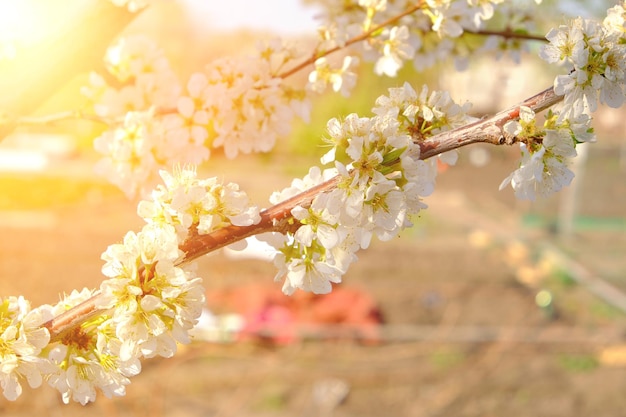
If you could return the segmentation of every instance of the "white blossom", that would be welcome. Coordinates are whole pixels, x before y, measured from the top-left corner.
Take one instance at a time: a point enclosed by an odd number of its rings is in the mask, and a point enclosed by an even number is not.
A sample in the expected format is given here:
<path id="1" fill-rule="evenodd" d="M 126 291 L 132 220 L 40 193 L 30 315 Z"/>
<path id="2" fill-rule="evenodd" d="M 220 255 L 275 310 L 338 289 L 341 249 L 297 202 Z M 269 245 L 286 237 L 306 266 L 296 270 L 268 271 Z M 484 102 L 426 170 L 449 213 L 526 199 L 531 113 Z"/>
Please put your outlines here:
<path id="1" fill-rule="evenodd" d="M 620 107 L 626 98 L 624 91 L 624 84 L 626 72 L 626 49 L 621 39 L 622 33 L 619 27 L 619 13 L 617 9 L 611 9 L 609 13 L 611 17 L 606 19 L 603 25 L 595 21 L 578 18 L 549 32 L 547 36 L 550 43 L 542 48 L 540 56 L 547 61 L 553 63 L 564 63 L 569 69 L 568 75 L 558 75 L 554 82 L 554 90 L 556 94 L 565 96 L 560 118 L 561 123 L 569 118 L 575 118 L 582 114 L 589 114 L 597 109 L 597 100 L 612 107 Z"/>
<path id="2" fill-rule="evenodd" d="M 582 132 L 581 141 L 591 139 L 589 132 L 582 125 L 590 120 L 580 117 L 574 128 L 568 123 L 558 124 L 559 115 L 551 113 L 544 124 L 545 128 L 541 129 L 537 127 L 532 110 L 523 107 L 520 111 L 522 118 L 520 122 L 512 121 L 507 123 L 504 128 L 512 135 L 521 140 L 520 145 L 522 152 L 520 167 L 507 177 L 500 185 L 500 190 L 510 184 L 514 190 L 516 198 L 534 200 L 538 197 L 545 197 L 569 185 L 574 176 L 573 172 L 567 166 L 570 159 L 576 156 L 575 143 L 576 145 L 575 131 Z"/>
<path id="3" fill-rule="evenodd" d="M 305 246 L 311 246 L 314 238 L 317 238 L 322 246 L 327 249 L 332 248 L 337 245 L 340 239 L 337 229 L 338 215 L 340 208 L 340 199 L 333 198 L 332 194 L 325 193 L 315 197 L 310 207 L 307 209 L 297 206 L 292 210 L 292 214 L 302 225 L 295 233 L 294 238 Z"/>
<path id="4" fill-rule="evenodd" d="M 384 74 L 391 77 L 395 77 L 398 71 L 402 66 L 404 61 L 413 58 L 416 49 L 412 44 L 408 42 L 410 36 L 407 26 L 395 26 L 390 29 L 384 29 L 382 36 L 389 38 L 383 42 L 382 55 L 375 64 L 375 72 L 379 75 Z"/>
<path id="5" fill-rule="evenodd" d="M 111 245 L 102 256 L 106 262 L 102 272 L 110 278 L 101 284 L 100 308 L 114 308 L 110 320 L 106 322 L 120 342 L 119 353 L 121 361 L 128 361 L 141 356 L 150 357 L 157 355 L 168 357 L 176 352 L 176 342 L 188 343 L 189 339 L 187 334 L 199 317 L 204 299 L 200 278 L 195 277 L 191 269 L 176 266 L 175 262 L 179 257 L 178 238 L 173 226 L 149 222 L 138 235 L 130 231 L 124 239 L 124 243 Z"/>
<path id="6" fill-rule="evenodd" d="M 358 63 L 357 57 L 347 56 L 343 59 L 341 67 L 333 68 L 326 57 L 319 58 L 314 62 L 315 70 L 309 74 L 308 82 L 309 80 L 308 88 L 315 92 L 320 93 L 324 92 L 329 84 L 335 92 L 340 92 L 343 96 L 348 97 L 356 82 L 356 75 L 352 70 Z"/>
<path id="7" fill-rule="evenodd" d="M 438 132 L 454 128 L 474 120 L 465 113 L 469 106 L 456 104 L 448 94 L 440 92 L 429 93 L 426 87 L 418 95 L 410 85 L 406 84 L 400 88 L 390 89 L 389 96 L 381 96 L 376 102 L 375 117 L 361 117 L 352 113 L 341 120 L 332 118 L 327 125 L 329 150 L 321 160 L 325 163 L 334 163 L 336 169 L 323 171 L 315 166 L 303 180 L 294 180 L 291 186 L 272 195 L 271 202 L 275 204 L 317 185 L 335 175 L 339 176 L 337 189 L 316 196 L 309 207 L 297 206 L 291 211 L 299 226 L 296 231 L 281 239 L 267 240 L 279 251 L 274 260 L 279 269 L 275 280 L 285 279 L 283 291 L 288 294 L 300 289 L 321 293 L 330 291 L 332 282 L 338 282 L 356 256 L 355 251 L 369 246 L 372 235 L 386 241 L 397 236 L 402 229 L 411 225 L 410 216 L 427 207 L 421 199 L 432 192 L 436 173 L 436 164 L 419 160 L 419 147 L 414 143 Z M 449 152 L 442 159 L 449 163 L 456 162 L 457 153 Z M 339 153 L 346 161 L 336 160 Z"/>
<path id="8" fill-rule="evenodd" d="M 39 310 L 31 310 L 29 302 L 21 297 L 8 297 L 0 300 L 0 386 L 5 397 L 10 400 L 16 400 L 22 393 L 22 384 L 25 379 L 32 388 L 40 386 L 42 382 L 42 371 L 45 365 L 39 355 L 42 349 L 49 343 L 49 333 L 42 325 L 44 320 Z"/>
<path id="9" fill-rule="evenodd" d="M 187 86 L 188 96 L 180 96 L 177 105 L 178 113 L 165 116 L 163 122 L 166 146 L 169 151 L 168 157 L 172 160 L 183 161 L 193 164 L 198 164 L 208 159 L 210 154 L 209 149 L 206 144 L 209 135 L 208 131 L 210 122 L 209 115 L 205 108 L 204 94 L 208 82 L 205 75 L 200 73 L 196 73 L 191 76 Z"/>
<path id="10" fill-rule="evenodd" d="M 251 205 L 247 194 L 239 189 L 238 185 L 233 183 L 223 184 L 218 182 L 216 178 L 198 179 L 195 169 L 190 168 L 176 169 L 173 175 L 164 170 L 159 172 L 166 186 L 160 185 L 152 192 L 152 200 L 145 200 L 139 203 L 138 212 L 147 222 L 159 224 L 170 224 L 174 226 L 180 239 L 184 239 L 193 227 L 199 234 L 207 234 L 218 228 L 231 224 L 239 226 L 245 226 L 257 223 L 260 219 L 258 207 Z"/>

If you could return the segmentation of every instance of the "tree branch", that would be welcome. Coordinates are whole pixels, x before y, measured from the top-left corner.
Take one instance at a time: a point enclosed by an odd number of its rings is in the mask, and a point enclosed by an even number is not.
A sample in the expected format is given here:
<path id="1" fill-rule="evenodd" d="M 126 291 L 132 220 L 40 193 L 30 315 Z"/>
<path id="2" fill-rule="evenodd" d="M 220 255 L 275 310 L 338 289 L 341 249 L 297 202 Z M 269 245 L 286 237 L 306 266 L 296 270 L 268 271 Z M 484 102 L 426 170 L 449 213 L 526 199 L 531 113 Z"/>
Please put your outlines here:
<path id="1" fill-rule="evenodd" d="M 420 147 L 420 159 L 427 159 L 433 156 L 452 150 L 475 143 L 490 143 L 495 145 L 512 144 L 516 142 L 516 138 L 506 137 L 503 131 L 503 127 L 506 122 L 519 119 L 520 106 L 530 107 L 536 114 L 547 109 L 563 100 L 563 96 L 559 96 L 554 93 L 553 87 L 549 87 L 543 91 L 527 99 L 520 103 L 489 117 L 450 131 L 443 132 L 419 143 Z"/>
<path id="2" fill-rule="evenodd" d="M 344 45 L 338 46 L 322 52 L 314 52 L 311 57 L 306 60 L 295 67 L 278 75 L 279 78 L 286 78 L 308 66 L 314 64 L 316 60 L 322 57 L 327 56 L 355 43 L 363 41 L 370 38 L 375 33 L 385 27 L 396 22 L 402 18 L 413 13 L 423 7 L 426 4 L 424 0 L 417 1 L 417 3 L 398 15 L 394 16 L 365 32 L 348 40 Z"/>
<path id="3" fill-rule="evenodd" d="M 299 225 L 294 221 L 290 213 L 295 206 L 309 207 L 316 195 L 330 191 L 338 185 L 341 177 L 337 176 L 327 181 L 262 211 L 260 223 L 248 226 L 228 226 L 204 235 L 193 235 L 181 244 L 180 248 L 185 254 L 179 265 L 187 263 L 201 256 L 253 235 L 269 232 L 283 232 L 296 229 Z M 489 117 L 451 131 L 444 132 L 422 141 L 417 142 L 420 150 L 418 157 L 423 160 L 445 152 L 475 143 L 490 143 L 495 145 L 514 144 L 517 138 L 506 138 L 503 132 L 503 127 L 506 122 L 519 119 L 520 106 L 527 106 L 537 113 L 542 111 L 561 101 L 564 97 L 555 95 L 552 86 L 518 104 Z M 96 304 L 99 294 L 44 324 L 51 334 L 51 340 L 57 340 L 61 334 L 97 313 Z"/>
<path id="4" fill-rule="evenodd" d="M 114 122 L 112 119 L 99 116 L 92 113 L 86 113 L 81 110 L 68 110 L 56 113 L 40 116 L 35 116 L 13 117 L 9 114 L 6 118 L 16 125 L 39 125 L 41 126 L 50 125 L 67 120 L 73 120 L 77 119 L 86 120 L 111 126 Z"/>

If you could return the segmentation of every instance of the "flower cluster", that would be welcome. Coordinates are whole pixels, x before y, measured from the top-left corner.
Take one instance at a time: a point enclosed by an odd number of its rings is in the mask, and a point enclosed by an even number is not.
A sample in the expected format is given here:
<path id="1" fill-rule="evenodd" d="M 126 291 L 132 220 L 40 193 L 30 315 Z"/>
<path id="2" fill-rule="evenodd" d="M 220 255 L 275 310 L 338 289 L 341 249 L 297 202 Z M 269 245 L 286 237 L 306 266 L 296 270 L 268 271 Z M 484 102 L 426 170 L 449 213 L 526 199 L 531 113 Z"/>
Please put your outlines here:
<path id="1" fill-rule="evenodd" d="M 41 368 L 41 373 L 49 385 L 60 392 L 63 402 L 67 404 L 71 400 L 85 404 L 96 399 L 96 389 L 99 389 L 108 397 L 125 395 L 125 386 L 129 384 L 129 377 L 137 374 L 140 370 L 138 359 L 127 361 L 121 361 L 113 352 L 117 351 L 116 344 L 120 341 L 111 333 L 110 324 L 104 326 L 103 322 L 108 321 L 106 315 L 95 320 L 86 322 L 64 334 L 61 340 L 50 343 L 41 353 L 44 364 Z M 48 318 L 56 317 L 71 308 L 91 298 L 94 294 L 93 290 L 85 289 L 81 291 L 74 291 L 54 306 L 46 305 L 39 307 Z"/>
<path id="2" fill-rule="evenodd" d="M 222 147 L 227 158 L 234 158 L 238 153 L 267 152 L 273 148 L 278 138 L 288 136 L 295 115 L 308 120 L 310 110 L 305 89 L 296 89 L 286 84 L 280 74 L 299 57 L 296 50 L 276 40 L 260 46 L 257 55 L 238 58 L 227 58 L 214 61 L 205 71 L 191 74 L 183 92 L 162 51 L 146 37 L 137 36 L 122 39 L 107 50 L 105 65 L 121 86 L 111 87 L 102 76 L 92 72 L 89 85 L 81 91 L 93 102 L 96 114 L 111 123 L 112 127 L 95 140 L 95 149 L 104 156 L 97 170 L 130 196 L 141 195 L 155 184 L 154 172 L 177 163 L 199 164 L 209 159 L 211 147 Z"/>
<path id="3" fill-rule="evenodd" d="M 188 84 L 188 96 L 180 96 L 178 103 L 178 113 L 165 118 L 167 141 L 173 147 L 191 142 L 196 148 L 187 151 L 191 155 L 198 155 L 197 147 L 222 147 L 226 156 L 231 159 L 240 153 L 267 152 L 273 149 L 277 139 L 289 135 L 291 123 L 296 115 L 308 121 L 309 107 L 306 98 L 306 91 L 295 89 L 286 84 L 280 76 L 281 72 L 298 57 L 297 51 L 276 40 L 261 47 L 257 56 L 218 59 L 206 67 L 205 72 L 193 74 Z M 197 161 L 182 160 L 191 163 L 197 163 L 208 158 L 208 149 L 205 149 Z"/>
<path id="4" fill-rule="evenodd" d="M 148 185 L 154 182 L 156 170 L 161 166 L 160 161 L 166 160 L 166 156 L 161 154 L 160 150 L 164 150 L 164 146 L 159 146 L 163 141 L 163 135 L 159 125 L 153 122 L 153 115 L 151 111 L 144 112 L 127 112 L 122 123 L 111 129 L 104 132 L 94 140 L 94 149 L 104 156 L 95 165 L 95 172 L 103 176 L 108 177 L 109 181 L 117 186 L 129 196 L 134 196 L 137 192 L 143 193 Z"/>
<path id="5" fill-rule="evenodd" d="M 26 379 L 31 387 L 35 388 L 41 385 L 42 381 L 41 369 L 43 362 L 39 355 L 41 351 L 49 342 L 49 334 L 47 330 L 40 327 L 44 320 L 40 310 L 31 310 L 30 304 L 22 297 L 8 297 L 0 300 L 0 385 L 6 398 L 13 401 L 22 394 L 21 380 Z"/>
<path id="6" fill-rule="evenodd" d="M 595 137 L 589 125 L 591 118 L 585 115 L 580 115 L 577 120 L 572 121 L 560 122 L 558 113 L 549 112 L 542 129 L 536 125 L 535 113 L 529 108 L 520 107 L 520 121 L 510 121 L 503 127 L 506 133 L 517 138 L 520 142 L 522 153 L 522 160 L 519 168 L 506 178 L 500 186 L 501 190 L 510 183 L 517 198 L 534 200 L 537 196 L 546 197 L 570 184 L 575 174 L 568 168 L 569 161 L 576 156 L 576 143 L 594 141 Z"/>
<path id="7" fill-rule="evenodd" d="M 109 338 L 115 340 L 115 351 L 122 362 L 143 356 L 150 357 L 157 355 L 170 358 L 176 351 L 176 342 L 189 343 L 188 332 L 199 318 L 204 300 L 204 290 L 201 284 L 201 279 L 195 276 L 192 268 L 176 266 L 181 254 L 178 237 L 173 226 L 150 223 L 144 226 L 140 233 L 129 232 L 125 237 L 123 243 L 110 246 L 102 256 L 105 263 L 102 269 L 104 275 L 110 277 L 100 285 L 101 295 L 98 308 L 114 308 L 110 318 L 101 325 L 106 330 L 105 335 Z"/>
<path id="8" fill-rule="evenodd" d="M 104 59 L 104 63 L 107 70 L 114 78 L 117 84 L 111 86 L 102 75 L 94 72 L 90 74 L 89 85 L 82 88 L 81 92 L 94 103 L 94 110 L 98 116 L 112 118 L 123 118 L 127 111 L 148 111 L 151 107 L 166 108 L 174 107 L 180 92 L 180 85 L 163 51 L 151 40 L 147 37 L 142 35 L 135 35 L 121 38 L 107 49 Z"/>
<path id="9" fill-rule="evenodd" d="M 94 297 L 99 314 L 68 330 L 44 349 L 41 356 L 46 360 L 42 372 L 49 385 L 60 391 L 65 404 L 72 400 L 84 404 L 95 400 L 98 389 L 107 397 L 124 395 L 130 378 L 141 371 L 140 358 L 157 356 L 170 357 L 176 352 L 177 343 L 190 343 L 188 333 L 198 320 L 204 300 L 204 289 L 201 284 L 201 278 L 195 276 L 192 268 L 176 266 L 181 253 L 178 247 L 178 238 L 173 226 L 146 224 L 140 233 L 128 232 L 124 238 L 123 243 L 111 245 L 102 255 L 105 264 L 101 270 L 108 278 L 101 283 L 99 294 L 87 289 L 80 292 L 75 291 L 54 306 L 41 306 L 42 311 L 50 318 L 58 316 L 66 310 Z"/>
<path id="10" fill-rule="evenodd" d="M 625 31 L 626 11 L 623 3 L 608 10 L 607 16 L 602 23 L 578 18 L 549 32 L 546 36 L 549 43 L 541 48 L 540 55 L 547 62 L 566 66 L 567 74 L 557 76 L 554 82 L 554 93 L 564 96 L 562 108 L 556 113 L 550 112 L 542 128 L 537 127 L 534 112 L 527 108 L 520 108 L 520 122 L 510 122 L 504 126 L 505 133 L 519 139 L 522 152 L 522 160 L 519 168 L 502 182 L 500 189 L 511 183 L 517 198 L 534 200 L 537 196 L 544 197 L 558 191 L 570 183 L 575 175 L 567 166 L 570 159 L 576 156 L 576 143 L 595 141 L 591 124 L 591 113 L 598 108 L 598 101 L 613 107 L 622 106 L 626 98 L 624 87 L 626 80 L 626 42 Z"/>
<path id="11" fill-rule="evenodd" d="M 124 395 L 130 378 L 141 371 L 141 359 L 157 356 L 170 357 L 176 352 L 177 343 L 190 343 L 189 333 L 200 316 L 205 298 L 201 277 L 196 276 L 194 265 L 182 261 L 183 253 L 180 246 L 189 234 L 204 234 L 226 225 L 252 225 L 260 220 L 258 208 L 249 206 L 247 196 L 234 184 L 219 184 L 216 179 L 199 180 L 194 169 L 178 169 L 172 175 L 162 170 L 161 175 L 165 183 L 153 192 L 151 201 L 141 201 L 137 211 L 147 221 L 140 233 L 128 232 L 121 243 L 110 245 L 101 257 L 105 262 L 101 272 L 108 278 L 102 282 L 98 291 L 86 289 L 72 292 L 55 305 L 44 305 L 32 311 L 24 298 L 9 298 L 0 302 L 0 383 L 7 398 L 15 400 L 21 393 L 21 383 L 25 378 L 32 387 L 39 386 L 43 380 L 60 392 L 65 403 L 71 400 L 84 404 L 95 400 L 98 390 L 108 397 Z M 52 340 L 43 324 L 88 300 L 94 303 L 94 315 L 54 336 Z"/>
<path id="12" fill-rule="evenodd" d="M 181 242 L 188 237 L 189 233 L 207 234 L 219 228 L 229 225 L 245 226 L 258 223 L 260 219 L 258 207 L 249 205 L 249 200 L 245 192 L 239 190 L 238 185 L 233 183 L 223 184 L 219 183 L 216 178 L 198 179 L 195 170 L 190 168 L 176 170 L 173 175 L 163 169 L 160 173 L 165 185 L 159 185 L 152 193 L 152 200 L 142 200 L 138 206 L 138 213 L 147 223 L 165 226 L 170 224 L 174 227 Z"/>
<path id="13" fill-rule="evenodd" d="M 271 203 L 277 203 L 337 175 L 341 177 L 336 189 L 316 196 L 309 207 L 296 206 L 291 213 L 299 225 L 294 233 L 268 239 L 278 250 L 275 262 L 279 269 L 276 280 L 286 277 L 283 288 L 284 293 L 290 294 L 299 289 L 321 293 L 331 292 L 331 283 L 339 282 L 359 249 L 368 247 L 373 236 L 385 241 L 397 236 L 402 229 L 411 225 L 410 216 L 425 208 L 422 198 L 433 192 L 436 173 L 436 162 L 420 160 L 418 143 L 439 132 L 457 127 L 474 120 L 466 114 L 467 107 L 454 103 L 447 93 L 435 92 L 429 93 L 425 86 L 419 95 L 408 83 L 402 87 L 390 89 L 389 96 L 380 96 L 373 110 L 376 116 L 367 118 L 351 114 L 342 121 L 333 119 L 328 122 L 330 150 L 322 159 L 323 163 L 334 163 L 334 167 L 323 171 L 315 166 L 304 179 L 294 181 L 288 189 L 272 194 Z"/>
<path id="14" fill-rule="evenodd" d="M 325 51 L 337 47 L 344 47 L 349 41 L 373 30 L 372 36 L 368 36 L 367 41 L 356 45 L 353 54 L 361 55 L 367 61 L 375 62 L 375 72 L 379 75 L 395 76 L 406 61 L 413 61 L 414 66 L 420 70 L 430 67 L 436 62 L 453 56 L 458 68 L 464 67 L 470 52 L 478 47 L 480 43 L 475 40 L 467 42 L 463 35 L 468 32 L 476 32 L 485 28 L 485 23 L 496 15 L 496 6 L 503 6 L 509 31 L 528 32 L 533 24 L 522 3 L 530 2 L 538 4 L 542 0 L 517 1 L 515 5 L 507 4 L 502 0 L 426 0 L 421 2 L 376 0 L 357 0 L 338 2 L 320 0 L 324 7 L 323 24 L 318 31 L 320 36 L 319 51 Z M 517 42 L 491 36 L 482 48 L 484 50 L 509 50 L 518 51 L 521 47 Z M 381 24 L 402 15 L 394 25 L 374 30 Z M 345 65 L 333 73 L 336 78 L 346 70 Z"/>
<path id="15" fill-rule="evenodd" d="M 625 101 L 624 85 L 626 78 L 626 38 L 623 31 L 624 19 L 624 6 L 616 6 L 609 10 L 609 14 L 603 23 L 577 18 L 566 25 L 562 25 L 557 29 L 552 29 L 546 36 L 550 43 L 542 48 L 540 55 L 546 62 L 566 65 L 569 74 L 557 76 L 554 83 L 554 89 L 557 94 L 564 96 L 564 106 L 561 112 L 561 120 L 593 112 L 597 109 L 598 101 L 615 108 L 621 106 Z"/>
<path id="16" fill-rule="evenodd" d="M 178 154 L 167 148 L 162 126 L 156 110 L 175 107 L 180 91 L 179 83 L 164 54 L 151 40 L 144 36 L 133 36 L 126 38 L 122 38 L 108 49 L 105 58 L 105 66 L 110 74 L 114 76 L 119 85 L 115 86 L 109 85 L 102 76 L 96 73 L 90 73 L 90 85 L 83 88 L 81 92 L 93 102 L 94 110 L 98 116 L 110 121 L 111 127 L 94 140 L 94 147 L 103 157 L 96 167 L 96 171 L 117 186 L 130 197 L 144 193 L 156 181 L 155 172 L 161 167 L 170 165 L 177 160 Z"/>

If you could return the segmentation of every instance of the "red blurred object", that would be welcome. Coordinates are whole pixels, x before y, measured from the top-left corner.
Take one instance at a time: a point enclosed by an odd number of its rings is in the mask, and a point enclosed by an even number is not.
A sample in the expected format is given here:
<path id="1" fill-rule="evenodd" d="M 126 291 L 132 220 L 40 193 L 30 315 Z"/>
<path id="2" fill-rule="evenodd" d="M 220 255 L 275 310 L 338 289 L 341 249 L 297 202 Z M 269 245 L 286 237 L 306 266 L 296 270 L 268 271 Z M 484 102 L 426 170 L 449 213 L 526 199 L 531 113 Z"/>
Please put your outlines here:
<path id="1" fill-rule="evenodd" d="M 344 285 L 335 287 L 331 293 L 323 295 L 317 295 L 300 291 L 291 296 L 286 296 L 274 285 L 251 284 L 207 293 L 207 304 L 213 312 L 225 312 L 241 314 L 246 323 L 239 335 L 242 340 L 261 340 L 278 344 L 291 344 L 304 338 L 341 339 L 350 339 L 365 343 L 378 343 L 378 329 L 382 321 L 382 315 L 372 296 L 360 289 L 349 288 Z"/>
<path id="2" fill-rule="evenodd" d="M 448 170 L 450 166 L 439 159 L 437 158 L 436 160 L 438 173 L 442 173 L 447 171 Z"/>

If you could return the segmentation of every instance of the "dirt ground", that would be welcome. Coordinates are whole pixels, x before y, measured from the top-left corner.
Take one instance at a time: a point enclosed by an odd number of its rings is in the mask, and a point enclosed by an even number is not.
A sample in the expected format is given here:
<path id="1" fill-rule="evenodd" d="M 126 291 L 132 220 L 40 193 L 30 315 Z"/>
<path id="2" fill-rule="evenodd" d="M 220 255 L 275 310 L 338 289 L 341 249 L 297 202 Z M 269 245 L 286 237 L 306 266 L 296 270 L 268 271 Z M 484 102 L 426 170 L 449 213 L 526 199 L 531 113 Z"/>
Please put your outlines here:
<path id="1" fill-rule="evenodd" d="M 402 238 L 386 243 L 374 243 L 345 276 L 344 285 L 364 290 L 375 298 L 385 319 L 379 344 L 363 344 L 356 340 L 307 339 L 284 347 L 260 343 L 193 343 L 171 359 L 149 360 L 128 388 L 127 396 L 110 400 L 100 396 L 94 404 L 63 406 L 57 393 L 48 387 L 29 390 L 15 403 L 0 399 L 0 413 L 4 416 L 255 416 L 418 417 L 523 416 L 612 417 L 626 414 L 626 371 L 624 367 L 626 315 L 591 292 L 584 282 L 577 281 L 582 271 L 553 262 L 548 269 L 540 260 L 547 247 L 556 248 L 590 275 L 626 289 L 626 229 L 622 226 L 626 204 L 625 175 L 607 155 L 586 168 L 602 173 L 602 188 L 585 181 L 578 213 L 598 219 L 618 219 L 611 227 L 578 227 L 565 240 L 553 234 L 554 201 L 531 206 L 514 202 L 510 191 L 496 192 L 500 182 L 514 166 L 511 152 L 495 152 L 487 169 L 474 168 L 463 154 L 459 166 L 444 173 L 432 198 L 428 199 L 430 208 Z M 74 201 L 47 208 L 4 210 L 0 223 L 0 295 L 22 294 L 35 304 L 55 302 L 59 293 L 99 284 L 100 255 L 107 245 L 119 241 L 126 231 L 140 226 L 133 204 L 100 185 Z M 209 289 L 273 279 L 274 267 L 260 261 L 233 262 L 220 253 L 200 260 L 200 271 Z M 289 181 L 279 176 L 256 176 L 257 184 L 245 173 L 233 174 L 242 177 L 242 187 L 264 195 L 265 189 L 282 187 Z M 535 296 L 542 290 L 548 290 L 553 302 L 539 305 Z M 544 220 L 546 224 L 524 223 L 531 215 Z"/>

